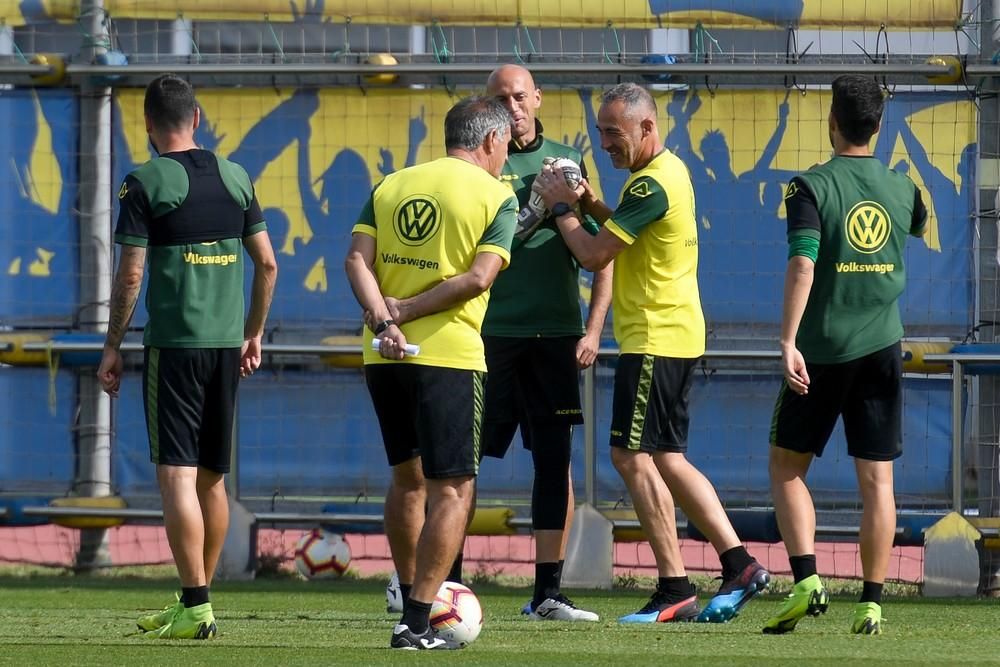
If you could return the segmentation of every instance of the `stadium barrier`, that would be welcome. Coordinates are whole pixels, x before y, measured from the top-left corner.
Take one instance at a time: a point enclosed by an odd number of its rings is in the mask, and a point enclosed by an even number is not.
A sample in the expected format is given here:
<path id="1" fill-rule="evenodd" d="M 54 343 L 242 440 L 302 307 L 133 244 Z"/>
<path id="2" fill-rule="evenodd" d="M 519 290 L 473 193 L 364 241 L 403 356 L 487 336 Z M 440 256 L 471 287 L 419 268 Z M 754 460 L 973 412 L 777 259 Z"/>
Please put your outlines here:
<path id="1" fill-rule="evenodd" d="M 952 489 L 955 506 L 962 506 L 962 390 L 965 374 L 1000 372 L 1000 346 L 954 346 L 941 342 L 904 342 L 904 371 L 915 373 L 951 373 L 953 398 Z M 126 522 L 146 523 L 162 521 L 160 510 L 127 507 L 121 498 L 77 498 L 25 497 L 0 502 L 0 525 L 38 525 L 48 523 L 75 528 L 106 528 Z M 48 336 L 35 334 L 21 339 L 7 338 L 2 344 L 35 361 L 41 354 L 47 361 L 75 365 L 89 364 L 104 344 L 92 335 L 77 336 L 65 334 Z M 251 512 L 256 524 L 282 524 L 290 526 L 332 525 L 340 532 L 379 533 L 383 520 L 382 514 L 352 512 L 350 504 L 328 505 L 325 512 Z M 353 365 L 361 357 L 359 337 L 333 337 L 318 345 L 265 344 L 262 352 L 270 357 L 318 356 L 326 363 Z M 749 541 L 771 543 L 781 542 L 772 510 L 727 508 L 740 538 Z M 479 535 L 508 535 L 531 528 L 531 519 L 516 516 L 514 510 L 506 507 L 481 507 L 469 534 Z M 595 499 L 596 428 L 592 416 L 595 398 L 592 370 L 584 374 L 584 410 L 588 414 L 585 443 L 587 497 L 583 501 Z M 940 513 L 900 513 L 895 544 L 922 546 L 925 530 L 941 517 Z M 620 509 L 603 511 L 612 524 L 615 542 L 644 541 L 645 537 L 633 511 Z M 705 352 L 706 360 L 740 362 L 776 362 L 781 356 L 777 351 L 717 350 Z M 824 541 L 853 540 L 858 533 L 858 526 L 819 523 L 816 534 Z M 680 517 L 677 525 L 679 536 L 704 541 L 704 535 Z M 981 530 L 992 545 L 997 542 L 1000 532 L 996 525 L 984 525 Z M 125 343 L 122 350 L 130 356 L 143 351 L 140 343 Z M 605 346 L 598 354 L 605 359 L 617 356 L 618 350 Z"/>

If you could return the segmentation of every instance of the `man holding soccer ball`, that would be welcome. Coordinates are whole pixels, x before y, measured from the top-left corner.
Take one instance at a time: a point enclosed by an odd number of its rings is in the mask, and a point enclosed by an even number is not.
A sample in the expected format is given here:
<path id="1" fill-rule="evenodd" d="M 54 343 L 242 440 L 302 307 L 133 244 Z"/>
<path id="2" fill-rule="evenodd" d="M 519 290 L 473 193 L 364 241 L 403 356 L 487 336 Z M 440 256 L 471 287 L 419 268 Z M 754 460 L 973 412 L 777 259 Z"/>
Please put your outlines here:
<path id="1" fill-rule="evenodd" d="M 631 171 L 614 212 L 598 200 L 585 181 L 577 191 L 568 187 L 563 176 L 547 168 L 536 178 L 546 207 L 556 212 L 557 225 L 571 250 L 586 269 L 599 270 L 615 259 L 613 295 L 615 336 L 621 349 L 615 376 L 610 443 L 612 461 L 626 483 L 641 524 L 656 558 L 660 578 L 655 592 L 643 609 L 620 618 L 620 622 L 729 621 L 769 582 L 769 573 L 748 554 L 732 527 L 711 482 L 686 459 L 688 424 L 688 396 L 695 367 L 705 348 L 705 330 L 697 283 L 698 240 L 692 183 L 684 163 L 664 148 L 658 133 L 655 102 L 645 88 L 625 82 L 604 93 L 597 123 L 602 145 L 616 167 Z M 686 576 L 676 533 L 674 499 L 688 517 L 710 540 L 722 562 L 723 580 L 719 590 L 703 611 L 699 609 L 695 589 Z M 604 226 L 596 236 L 589 234 L 571 205 L 581 200 Z"/>
<path id="2" fill-rule="evenodd" d="M 573 426 L 583 422 L 579 390 L 579 370 L 594 363 L 611 297 L 611 264 L 595 273 L 589 314 L 585 329 L 579 307 L 579 264 L 554 226 L 559 209 L 549 211 L 532 186 L 536 175 L 547 163 L 578 184 L 584 175 L 579 166 L 582 156 L 577 149 L 545 138 L 536 115 L 542 96 L 527 68 L 507 64 L 493 71 L 487 82 L 487 94 L 504 103 L 513 118 L 509 155 L 500 178 L 513 188 L 521 207 L 512 252 L 511 266 L 495 282 L 483 326 L 488 375 L 486 387 L 483 454 L 503 458 L 519 426 L 524 445 L 531 453 L 534 469 L 531 511 L 536 553 L 534 595 L 521 611 L 534 620 L 598 621 L 598 615 L 578 608 L 560 590 L 561 568 L 575 500 L 569 475 Z M 588 231 L 594 235 L 600 227 L 584 216 Z"/>

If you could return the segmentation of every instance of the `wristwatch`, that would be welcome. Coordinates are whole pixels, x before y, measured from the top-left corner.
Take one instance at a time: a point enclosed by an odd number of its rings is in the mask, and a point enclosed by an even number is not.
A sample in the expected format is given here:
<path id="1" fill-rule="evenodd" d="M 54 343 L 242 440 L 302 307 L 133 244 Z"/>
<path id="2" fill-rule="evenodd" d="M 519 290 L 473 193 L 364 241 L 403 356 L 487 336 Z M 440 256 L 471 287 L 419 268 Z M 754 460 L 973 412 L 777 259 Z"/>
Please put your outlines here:
<path id="1" fill-rule="evenodd" d="M 573 212 L 573 208 L 565 202 L 558 202 L 551 207 L 551 212 L 554 217 L 559 217 L 567 214 Z"/>
<path id="2" fill-rule="evenodd" d="M 381 334 L 391 326 L 395 325 L 396 323 L 393 319 L 388 319 L 378 323 L 375 327 L 373 333 L 377 336 Z"/>

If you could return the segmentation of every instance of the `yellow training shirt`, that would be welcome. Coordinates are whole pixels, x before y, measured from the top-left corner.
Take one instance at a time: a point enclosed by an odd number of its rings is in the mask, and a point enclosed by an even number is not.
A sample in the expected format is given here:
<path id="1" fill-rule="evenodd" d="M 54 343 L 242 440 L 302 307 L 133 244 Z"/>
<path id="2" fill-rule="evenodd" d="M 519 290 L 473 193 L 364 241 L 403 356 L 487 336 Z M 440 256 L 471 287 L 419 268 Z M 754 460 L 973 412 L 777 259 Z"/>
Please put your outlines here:
<path id="1" fill-rule="evenodd" d="M 697 358 L 705 352 L 705 325 L 697 283 L 698 240 L 693 187 L 688 170 L 682 161 L 671 152 L 664 150 L 642 169 L 632 174 L 623 187 L 619 205 L 604 226 L 628 245 L 615 259 L 613 286 L 613 311 L 614 333 L 622 353 L 639 353 L 678 358 Z"/>
<path id="2" fill-rule="evenodd" d="M 478 253 L 487 252 L 499 255 L 507 267 L 517 214 L 517 202 L 510 188 L 481 168 L 460 158 L 444 157 L 431 162 L 404 169 L 388 176 L 375 188 L 352 232 L 368 234 L 376 239 L 375 272 L 383 295 L 403 299 L 425 292 L 442 281 L 468 271 Z M 403 362 L 449 368 L 486 371 L 484 349 L 480 332 L 489 297 L 488 292 L 443 311 L 405 323 L 401 328 L 408 342 L 420 345 L 420 355 L 404 357 Z M 369 347 L 373 333 L 366 326 L 363 341 L 365 364 L 402 363 L 384 358 Z"/>

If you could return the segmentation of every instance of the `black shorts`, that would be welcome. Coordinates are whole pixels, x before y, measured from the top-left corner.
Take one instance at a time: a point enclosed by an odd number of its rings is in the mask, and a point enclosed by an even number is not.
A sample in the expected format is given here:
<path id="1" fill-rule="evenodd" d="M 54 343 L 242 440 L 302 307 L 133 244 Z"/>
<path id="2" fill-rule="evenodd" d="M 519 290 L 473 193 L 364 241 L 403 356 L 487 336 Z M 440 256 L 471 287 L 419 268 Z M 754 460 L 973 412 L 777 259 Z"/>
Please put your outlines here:
<path id="1" fill-rule="evenodd" d="M 406 363 L 366 364 L 365 369 L 366 381 L 380 426 L 389 466 L 397 466 L 420 455 L 424 477 L 432 479 L 452 478 L 478 474 L 485 372 L 445 368 Z"/>
<path id="2" fill-rule="evenodd" d="M 695 368 L 699 359 L 661 357 L 645 354 L 621 354 L 618 359 L 614 385 L 610 442 L 611 446 L 646 452 L 686 452 L 689 423 L 688 402 Z"/>
<path id="3" fill-rule="evenodd" d="M 842 415 L 849 456 L 876 461 L 894 460 L 901 455 L 902 407 L 902 357 L 900 343 L 852 361 L 836 364 L 806 364 L 810 382 L 808 394 L 803 396 L 791 391 L 783 379 L 775 407 L 770 434 L 770 444 L 789 450 L 821 456 L 838 418 Z"/>
<path id="4" fill-rule="evenodd" d="M 501 458 L 505 455 L 519 425 L 525 447 L 530 449 L 532 424 L 538 421 L 562 423 L 570 425 L 583 424 L 583 417 L 579 389 L 579 373 L 576 357 L 576 347 L 580 337 L 570 336 L 544 338 L 520 338 L 484 336 L 486 359 L 488 374 L 486 382 L 483 455 Z"/>
<path id="5" fill-rule="evenodd" d="M 200 466 L 219 473 L 229 472 L 241 353 L 240 348 L 162 348 L 146 347 L 144 352 L 143 397 L 150 448 L 150 460 L 156 464 L 182 466 Z"/>

